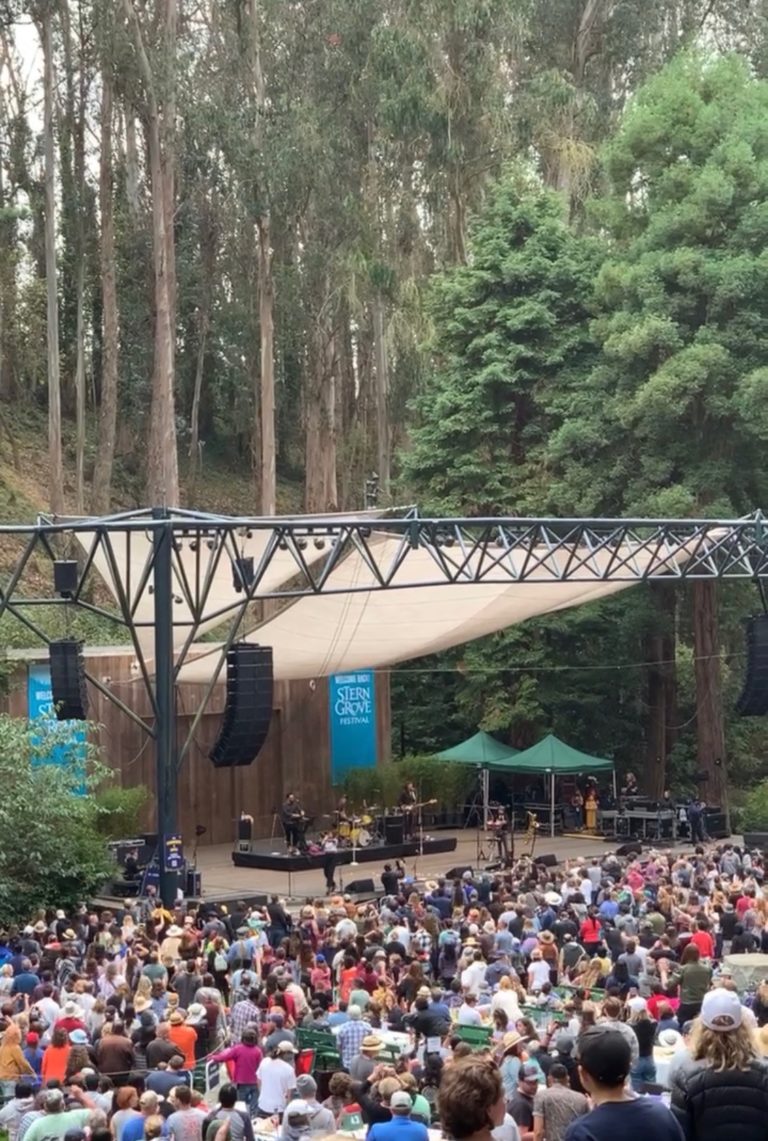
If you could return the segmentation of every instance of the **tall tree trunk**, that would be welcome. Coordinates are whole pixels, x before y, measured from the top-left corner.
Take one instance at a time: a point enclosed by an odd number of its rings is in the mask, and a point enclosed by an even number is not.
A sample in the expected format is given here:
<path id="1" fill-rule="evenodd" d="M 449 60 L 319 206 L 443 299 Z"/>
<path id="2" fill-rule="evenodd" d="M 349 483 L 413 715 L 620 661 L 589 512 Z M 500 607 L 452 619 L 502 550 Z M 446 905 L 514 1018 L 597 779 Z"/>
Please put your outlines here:
<path id="1" fill-rule="evenodd" d="M 163 0 L 161 21 L 164 49 L 165 72 L 162 76 L 163 104 L 159 104 L 154 78 L 142 35 L 140 22 L 132 0 L 124 0 L 126 13 L 133 28 L 136 51 L 144 86 L 145 104 L 145 126 L 149 158 L 152 206 L 152 233 L 155 315 L 153 380 L 149 420 L 146 492 L 151 506 L 175 506 L 179 504 L 179 489 L 174 388 L 175 325 L 175 253 L 173 227 L 174 197 L 173 161 L 173 82 L 177 0 Z"/>
<path id="2" fill-rule="evenodd" d="M 199 328 L 193 397 L 190 416 L 190 433 L 189 456 L 190 467 L 189 500 L 194 503 L 196 495 L 198 478 L 202 467 L 199 436 L 199 416 L 204 374 L 205 357 L 210 320 L 208 293 L 206 289 L 199 317 Z"/>
<path id="3" fill-rule="evenodd" d="M 661 583 L 652 583 L 649 589 L 656 611 L 646 645 L 646 657 L 650 664 L 648 674 L 648 718 L 646 779 L 644 783 L 645 790 L 652 799 L 659 800 L 666 786 L 667 762 L 676 737 L 675 725 L 677 714 L 675 647 L 675 594 L 673 586 Z"/>
<path id="4" fill-rule="evenodd" d="M 272 269 L 271 229 L 269 214 L 263 214 L 258 221 L 259 262 L 258 279 L 260 344 L 260 391 L 259 395 L 261 458 L 261 511 L 263 515 L 274 515 L 276 511 L 276 432 L 275 428 L 276 408 L 274 362 L 274 293 Z"/>
<path id="5" fill-rule="evenodd" d="M 389 389 L 388 358 L 385 336 L 385 304 L 381 293 L 377 291 L 373 301 L 373 320 L 376 390 L 376 413 L 377 461 L 380 492 L 386 497 L 389 493 L 390 483 L 390 432 L 388 394 Z"/>
<path id="6" fill-rule="evenodd" d="M 54 78 L 52 16 L 52 4 L 46 3 L 42 11 L 39 28 L 43 52 L 44 80 L 44 159 L 45 185 L 45 257 L 47 300 L 47 332 L 48 434 L 50 477 L 50 505 L 53 514 L 64 514 L 64 483 L 62 454 L 60 364 L 59 352 L 56 226 L 55 146 L 54 131 Z"/>
<path id="7" fill-rule="evenodd" d="M 696 696 L 697 761 L 700 771 L 708 777 L 702 786 L 702 795 L 711 806 L 722 806 L 727 813 L 727 789 L 725 759 L 725 738 L 723 713 L 717 590 L 716 581 L 700 580 L 692 583 L 693 625 Z"/>
<path id="8" fill-rule="evenodd" d="M 274 346 L 274 303 L 273 254 L 271 242 L 271 216 L 266 204 L 268 199 L 267 188 L 262 184 L 255 188 L 262 202 L 256 221 L 258 245 L 258 276 L 257 280 L 260 346 L 260 365 L 259 390 L 254 395 L 254 408 L 258 424 L 254 426 L 254 439 L 258 439 L 260 447 L 258 451 L 259 461 L 258 465 L 262 515 L 273 515 L 276 511 L 276 412 Z M 247 52 L 254 111 L 254 149 L 258 155 L 262 145 L 262 123 L 266 108 L 266 87 L 261 52 L 258 0 L 247 0 L 248 25 Z"/>
<path id="9" fill-rule="evenodd" d="M 115 448 L 118 405 L 119 316 L 116 286 L 112 135 L 113 113 L 112 80 L 106 64 L 102 78 L 100 140 L 99 202 L 101 221 L 100 262 L 103 318 L 102 370 L 98 438 L 93 480 L 92 509 L 95 513 L 105 513 L 109 510 Z"/>
<path id="10" fill-rule="evenodd" d="M 139 186 L 139 162 L 136 129 L 136 120 L 134 110 L 130 104 L 126 104 L 125 111 L 125 185 L 127 202 L 134 222 L 139 218 L 141 210 Z"/>
<path id="11" fill-rule="evenodd" d="M 305 460 L 305 509 L 312 514 L 336 510 L 338 506 L 336 463 L 337 434 L 335 421 L 336 401 L 336 371 L 337 363 L 334 331 L 330 326 L 330 319 L 325 312 L 323 305 L 316 317 L 309 363 L 310 376 L 305 399 L 305 421 L 306 437 Z"/>

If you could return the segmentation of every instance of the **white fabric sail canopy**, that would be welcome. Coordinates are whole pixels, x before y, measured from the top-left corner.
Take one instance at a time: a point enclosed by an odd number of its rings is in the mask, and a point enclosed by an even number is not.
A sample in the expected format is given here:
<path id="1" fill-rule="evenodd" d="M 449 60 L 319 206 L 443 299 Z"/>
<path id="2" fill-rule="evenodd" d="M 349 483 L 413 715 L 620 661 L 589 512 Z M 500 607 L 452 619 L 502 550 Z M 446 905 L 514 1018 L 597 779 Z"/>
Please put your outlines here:
<path id="1" fill-rule="evenodd" d="M 406 561 L 394 572 L 391 589 L 364 589 L 375 585 L 374 574 L 361 553 L 353 550 L 331 573 L 328 584 L 340 592 L 300 598 L 274 618 L 252 631 L 246 640 L 272 646 L 275 679 L 313 678 L 363 668 L 382 667 L 465 643 L 537 615 L 546 614 L 614 594 L 632 584 L 625 581 L 574 583 L 557 581 L 546 551 L 533 552 L 542 564 L 523 582 L 437 584 L 434 551 L 422 549 L 410 552 Z M 220 661 L 220 647 L 207 645 L 181 668 L 178 680 L 204 682 L 211 678 Z M 371 540 L 379 567 L 395 566 L 402 540 L 377 533 Z M 626 555 L 645 566 L 686 560 L 685 551 L 657 556 L 645 551 L 633 552 L 628 545 Z M 580 552 L 576 548 L 566 557 L 561 549 L 556 558 L 583 557 L 604 570 L 616 562 L 616 551 Z M 519 568 L 532 552 L 523 550 L 499 555 Z"/>
<path id="2" fill-rule="evenodd" d="M 207 547 L 201 554 L 196 551 L 194 533 L 190 528 L 190 536 L 178 538 L 173 558 L 174 595 L 174 644 L 178 649 L 187 641 L 194 622 L 189 596 L 202 598 L 205 589 L 201 619 L 194 630 L 197 638 L 224 622 L 243 601 L 243 595 L 235 589 L 233 578 L 233 557 L 253 558 L 256 568 L 264 555 L 272 533 L 264 530 L 237 536 L 222 552 L 207 583 L 206 574 L 213 557 Z M 114 530 L 110 536 L 110 545 L 119 578 L 133 612 L 138 640 L 144 654 L 151 654 L 153 643 L 154 602 L 151 573 L 147 578 L 145 571 L 152 557 L 152 543 L 149 531 L 140 530 L 126 531 Z M 276 549 L 261 577 L 255 598 L 279 590 L 297 571 L 296 559 L 288 550 Z M 93 564 L 115 599 L 119 599 L 119 591 L 108 553 L 103 544 L 97 544 L 93 558 Z M 307 566 L 313 566 L 328 556 L 328 545 L 319 548 L 309 541 L 301 554 Z M 87 556 L 94 545 L 95 531 L 77 531 L 75 536 Z M 333 516 L 301 516 L 308 526 L 332 523 Z M 382 513 L 371 511 L 343 517 L 376 520 Z"/>

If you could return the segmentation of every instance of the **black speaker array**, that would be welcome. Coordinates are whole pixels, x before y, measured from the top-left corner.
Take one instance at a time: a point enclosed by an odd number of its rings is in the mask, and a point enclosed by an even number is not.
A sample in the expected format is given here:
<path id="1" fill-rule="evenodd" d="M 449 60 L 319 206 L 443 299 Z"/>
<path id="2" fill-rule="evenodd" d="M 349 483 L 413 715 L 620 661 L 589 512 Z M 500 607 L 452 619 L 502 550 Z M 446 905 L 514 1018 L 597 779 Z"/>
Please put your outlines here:
<path id="1" fill-rule="evenodd" d="M 227 652 L 227 687 L 226 702 L 220 734 L 210 753 L 210 758 L 216 767 L 247 766 L 253 762 L 264 744 L 270 725 L 273 703 L 273 657 L 271 648 L 248 643 L 237 643 Z"/>
<path id="2" fill-rule="evenodd" d="M 736 712 L 742 716 L 762 716 L 768 713 L 768 614 L 750 617 L 746 623 L 746 674 L 743 688 L 736 704 Z"/>
<path id="3" fill-rule="evenodd" d="M 88 713 L 88 697 L 86 683 L 82 641 L 67 638 L 50 642 L 49 650 L 52 694 L 58 720 L 86 720 Z"/>

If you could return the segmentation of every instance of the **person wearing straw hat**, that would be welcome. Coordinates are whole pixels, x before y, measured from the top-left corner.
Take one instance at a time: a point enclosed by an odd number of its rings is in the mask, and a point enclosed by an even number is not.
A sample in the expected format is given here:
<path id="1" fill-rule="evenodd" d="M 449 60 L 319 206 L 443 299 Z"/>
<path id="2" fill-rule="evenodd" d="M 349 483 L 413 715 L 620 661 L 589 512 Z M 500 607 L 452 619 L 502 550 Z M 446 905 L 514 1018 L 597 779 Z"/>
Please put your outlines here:
<path id="1" fill-rule="evenodd" d="M 376 1059 L 383 1047 L 383 1041 L 372 1032 L 363 1038 L 360 1045 L 359 1053 L 353 1057 L 348 1067 L 349 1073 L 353 1080 L 362 1082 L 368 1079 L 376 1067 Z"/>

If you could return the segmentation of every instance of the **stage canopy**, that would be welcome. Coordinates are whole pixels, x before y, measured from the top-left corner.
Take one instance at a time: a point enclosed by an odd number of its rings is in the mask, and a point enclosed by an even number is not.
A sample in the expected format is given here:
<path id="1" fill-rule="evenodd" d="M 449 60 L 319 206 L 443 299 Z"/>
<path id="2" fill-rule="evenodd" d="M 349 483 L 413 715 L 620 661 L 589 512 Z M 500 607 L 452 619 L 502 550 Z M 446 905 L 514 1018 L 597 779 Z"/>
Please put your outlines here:
<path id="1" fill-rule="evenodd" d="M 517 754 L 508 767 L 509 771 L 539 774 L 543 777 L 548 775 L 550 783 L 550 836 L 555 837 L 555 781 L 558 776 L 569 774 L 588 773 L 614 770 L 614 762 L 608 759 L 594 757 L 569 746 L 551 733 L 535 745 Z"/>
<path id="2" fill-rule="evenodd" d="M 534 552 L 541 564 L 523 579 L 523 569 L 533 556 L 533 550 L 510 551 L 503 556 L 513 573 L 518 572 L 522 581 L 472 581 L 473 569 L 465 566 L 466 581 L 446 582 L 436 573 L 434 550 L 414 550 L 402 561 L 402 541 L 376 531 L 368 542 L 390 585 L 386 590 L 377 589 L 377 571 L 362 552 L 354 550 L 333 568 L 324 583 L 330 592 L 297 599 L 246 636 L 246 641 L 272 646 L 275 679 L 313 678 L 369 668 L 381 668 L 465 643 L 539 615 L 551 613 L 615 594 L 632 584 L 625 579 L 590 582 L 558 582 L 553 561 L 544 550 Z M 219 646 L 210 643 L 192 647 L 187 661 L 178 672 L 180 681 L 209 682 L 221 659 Z M 571 558 L 589 558 L 593 565 L 608 568 L 616 556 L 609 550 L 584 552 L 574 546 Z M 662 561 L 658 555 L 640 551 L 631 557 L 646 564 Z M 675 559 L 666 551 L 662 559 L 667 566 Z M 683 563 L 687 555 L 681 550 L 676 557 Z"/>
<path id="3" fill-rule="evenodd" d="M 275 680 L 311 679 L 359 670 L 381 668 L 463 644 L 535 617 L 583 604 L 622 591 L 645 575 L 676 575 L 692 556 L 687 543 L 642 541 L 626 530 L 612 543 L 585 538 L 570 543 L 561 535 L 530 528 L 483 545 L 465 543 L 463 533 L 453 532 L 443 541 L 391 530 L 377 512 L 363 512 L 351 518 L 365 533 L 344 538 L 335 516 L 275 520 L 275 529 L 243 526 L 217 537 L 214 518 L 207 534 L 198 521 L 175 534 L 173 556 L 173 633 L 177 681 L 211 684 L 220 674 L 223 663 L 221 641 L 244 602 L 236 567 L 243 560 L 253 565 L 255 586 L 247 602 L 279 598 L 279 609 L 258 625 L 252 610 L 245 612 L 236 638 L 272 647 Z M 131 610 L 136 650 L 149 674 L 153 673 L 154 603 L 151 567 L 153 533 L 138 527 L 122 532 L 118 528 L 105 537 L 84 527 L 75 533 L 87 560 L 101 575 L 113 596 Z M 279 531 L 287 523 L 307 529 L 303 539 Z"/>
<path id="4" fill-rule="evenodd" d="M 615 764 L 609 759 L 593 757 L 570 746 L 551 733 L 528 749 L 517 753 L 508 768 L 512 771 L 518 772 L 563 775 L 613 770 Z"/>
<path id="5" fill-rule="evenodd" d="M 509 767 L 512 760 L 518 755 L 519 751 L 513 747 L 505 745 L 483 731 L 478 732 L 459 744 L 435 755 L 433 759 L 437 760 L 496 769 Z"/>

